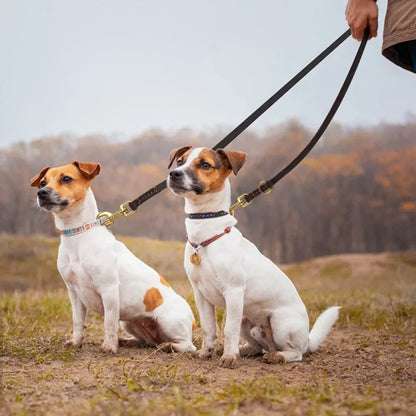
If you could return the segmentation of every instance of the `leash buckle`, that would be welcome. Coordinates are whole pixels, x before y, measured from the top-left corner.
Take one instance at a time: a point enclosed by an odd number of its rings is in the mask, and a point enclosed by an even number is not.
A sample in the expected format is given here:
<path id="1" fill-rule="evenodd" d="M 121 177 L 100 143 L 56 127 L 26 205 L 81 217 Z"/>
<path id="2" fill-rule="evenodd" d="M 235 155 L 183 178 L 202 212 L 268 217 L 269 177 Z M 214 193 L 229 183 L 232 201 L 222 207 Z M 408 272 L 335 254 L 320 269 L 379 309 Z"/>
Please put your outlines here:
<path id="1" fill-rule="evenodd" d="M 270 194 L 272 192 L 272 188 L 273 186 L 268 187 L 268 181 L 264 180 L 262 180 L 259 184 L 258 188 L 260 192 L 264 194 L 265 195 Z M 262 187 L 265 185 L 267 186 L 265 190 L 264 191 Z"/>
<path id="2" fill-rule="evenodd" d="M 245 199 L 246 195 L 247 196 L 249 195 L 246 193 L 241 195 L 237 198 L 237 202 L 231 205 L 229 210 L 230 214 L 234 216 L 234 215 L 236 208 L 241 207 L 245 207 L 249 205 L 252 201 L 247 202 Z"/>
<path id="3" fill-rule="evenodd" d="M 135 213 L 136 211 L 137 210 L 132 210 L 129 206 L 130 201 L 126 201 L 121 204 L 119 210 L 113 213 L 107 212 L 102 212 L 97 215 L 97 219 L 104 218 L 102 217 L 107 217 L 107 219 L 101 223 L 104 225 L 108 227 L 113 225 L 116 219 L 122 216 L 127 217 Z"/>

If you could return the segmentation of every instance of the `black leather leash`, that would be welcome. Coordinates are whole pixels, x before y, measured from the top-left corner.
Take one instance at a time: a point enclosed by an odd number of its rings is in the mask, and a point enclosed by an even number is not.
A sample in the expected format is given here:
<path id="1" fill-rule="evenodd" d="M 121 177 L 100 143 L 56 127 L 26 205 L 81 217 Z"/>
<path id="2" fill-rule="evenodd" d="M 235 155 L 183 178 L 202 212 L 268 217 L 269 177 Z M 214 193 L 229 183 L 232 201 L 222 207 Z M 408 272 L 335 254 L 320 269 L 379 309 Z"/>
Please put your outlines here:
<path id="1" fill-rule="evenodd" d="M 228 145 L 274 104 L 329 55 L 349 37 L 351 33 L 349 28 L 305 67 L 242 122 L 217 144 L 213 148 L 213 150 L 226 147 Z M 161 192 L 167 187 L 167 181 L 164 180 L 133 200 L 122 203 L 119 210 L 114 213 L 106 212 L 102 212 L 98 214 L 97 218 L 108 217 L 102 224 L 110 227 L 118 217 L 127 216 L 134 214 L 140 205 Z M 250 195 L 256 193 L 257 190 L 249 194 L 245 194 L 239 197 L 241 202 L 234 204 L 234 209 L 238 206 L 247 206 L 256 195 L 252 197 Z M 348 83 L 344 82 L 346 86 L 345 90 L 337 106 L 316 141 L 318 141 L 323 132 L 331 120 L 347 90 L 359 61 L 359 59 Z M 357 55 L 361 57 L 368 37 L 368 33 L 361 43 Z M 260 190 L 259 193 L 263 192 L 268 193 L 275 182 L 272 183 L 275 177 L 268 181 L 262 181 L 267 183 L 267 187 L 266 191 Z M 310 151 L 309 149 L 289 171 L 293 169 L 306 155 Z M 299 158 L 300 154 L 290 165 Z M 246 198 L 251 198 L 247 203 Z M 263 183 L 259 188 L 263 189 Z M 339 99 L 339 94 L 336 101 Z M 270 182 L 273 185 L 269 186 Z M 354 62 L 358 59 L 356 57 Z"/>
<path id="2" fill-rule="evenodd" d="M 364 51 L 369 35 L 369 29 L 367 28 L 352 64 L 343 84 L 342 85 L 339 92 L 328 113 L 321 125 L 313 137 L 298 155 L 293 160 L 274 176 L 270 179 L 261 181 L 258 187 L 252 191 L 241 195 L 237 198 L 237 202 L 230 207 L 230 213 L 234 216 L 235 209 L 239 207 L 244 207 L 250 204 L 254 198 L 262 194 L 269 194 L 271 191 L 273 186 L 282 179 L 296 167 L 310 152 L 322 136 L 336 113 L 351 83 Z"/>

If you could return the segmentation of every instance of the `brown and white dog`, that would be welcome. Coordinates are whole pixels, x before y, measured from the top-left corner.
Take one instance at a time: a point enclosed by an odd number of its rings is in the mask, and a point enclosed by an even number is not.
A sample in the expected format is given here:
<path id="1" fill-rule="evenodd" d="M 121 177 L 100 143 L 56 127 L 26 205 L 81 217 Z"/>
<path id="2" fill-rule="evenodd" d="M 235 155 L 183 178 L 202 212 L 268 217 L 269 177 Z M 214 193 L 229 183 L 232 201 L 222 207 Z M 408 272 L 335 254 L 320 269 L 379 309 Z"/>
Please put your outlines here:
<path id="1" fill-rule="evenodd" d="M 173 193 L 185 198 L 186 227 L 188 238 L 184 261 L 186 272 L 193 287 L 195 299 L 204 335 L 202 347 L 198 353 L 201 358 L 211 358 L 216 334 L 215 304 L 226 308 L 226 318 L 224 332 L 224 351 L 219 364 L 233 369 L 240 355 L 263 354 L 267 362 L 300 361 L 306 351 L 315 351 L 327 335 L 338 316 L 338 307 L 330 307 L 321 314 L 310 332 L 308 315 L 305 306 L 290 279 L 270 260 L 261 254 L 254 244 L 243 237 L 236 227 L 237 220 L 228 213 L 231 202 L 229 176 L 231 172 L 237 173 L 245 162 L 247 155 L 241 152 L 186 147 L 172 150 L 169 168 L 175 160 L 178 166 L 170 172 L 167 180 L 168 186 Z M 239 348 L 240 335 L 246 344 Z"/>
<path id="2" fill-rule="evenodd" d="M 37 201 L 40 208 L 52 212 L 54 216 L 56 228 L 61 231 L 61 240 L 58 256 L 58 269 L 67 287 L 72 307 L 73 317 L 73 337 L 67 343 L 77 347 L 81 347 L 87 308 L 104 316 L 105 337 L 101 349 L 105 351 L 117 352 L 119 323 L 126 332 L 134 337 L 130 339 L 141 345 L 169 345 L 176 351 L 196 351 L 192 341 L 193 314 L 187 302 L 173 290 L 157 272 L 136 257 L 103 226 L 96 219 L 98 210 L 95 198 L 89 186 L 92 179 L 100 173 L 99 163 L 83 163 L 75 161 L 71 164 L 55 168 L 47 167 L 32 179 L 31 185 L 40 188 L 37 194 Z"/>

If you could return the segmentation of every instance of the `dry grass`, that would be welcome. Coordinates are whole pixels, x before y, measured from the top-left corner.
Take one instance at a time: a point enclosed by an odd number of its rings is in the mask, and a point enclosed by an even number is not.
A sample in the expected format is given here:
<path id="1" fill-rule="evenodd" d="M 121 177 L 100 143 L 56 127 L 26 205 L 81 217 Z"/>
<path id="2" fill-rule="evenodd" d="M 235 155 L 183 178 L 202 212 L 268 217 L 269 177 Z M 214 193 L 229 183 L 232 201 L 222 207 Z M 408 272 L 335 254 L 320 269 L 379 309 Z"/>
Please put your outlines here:
<path id="1" fill-rule="evenodd" d="M 416 253 L 403 253 L 368 255 L 346 255 L 326 257 L 283 267 L 294 281 L 310 312 L 311 322 L 327 306 L 337 304 L 343 307 L 339 322 L 324 344 L 316 353 L 306 356 L 302 362 L 280 365 L 265 365 L 260 358 L 242 359 L 237 371 L 217 368 L 218 356 L 210 361 L 201 361 L 187 354 L 168 354 L 152 349 L 121 348 L 116 356 L 100 354 L 99 349 L 103 334 L 102 318 L 94 314 L 88 314 L 85 345 L 78 352 L 62 344 L 71 331 L 71 311 L 69 301 L 55 266 L 58 240 L 39 237 L 28 239 L 0 236 L 0 275 L 2 323 L 2 413 L 17 415 L 48 415 L 63 414 L 80 416 L 93 414 L 116 415 L 253 415 L 351 415 L 416 414 Z M 129 238 L 123 239 L 134 252 L 165 275 L 177 291 L 186 297 L 194 307 L 191 290 L 182 268 L 182 243 L 171 243 Z M 201 343 L 201 329 L 194 332 L 196 345 Z M 218 314 L 221 322 L 225 312 L 219 310 Z"/>

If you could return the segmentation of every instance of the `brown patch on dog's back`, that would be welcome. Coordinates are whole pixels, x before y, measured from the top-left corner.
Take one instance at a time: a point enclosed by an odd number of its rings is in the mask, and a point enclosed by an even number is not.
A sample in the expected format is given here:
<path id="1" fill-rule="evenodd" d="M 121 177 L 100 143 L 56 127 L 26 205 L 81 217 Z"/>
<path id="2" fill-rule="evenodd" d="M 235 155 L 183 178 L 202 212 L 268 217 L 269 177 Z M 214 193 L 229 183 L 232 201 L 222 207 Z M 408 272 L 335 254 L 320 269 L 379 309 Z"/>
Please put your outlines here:
<path id="1" fill-rule="evenodd" d="M 147 312 L 151 312 L 152 311 L 158 307 L 163 304 L 163 300 L 162 296 L 157 288 L 153 287 L 146 291 L 143 301 L 146 307 L 145 311 Z"/>

